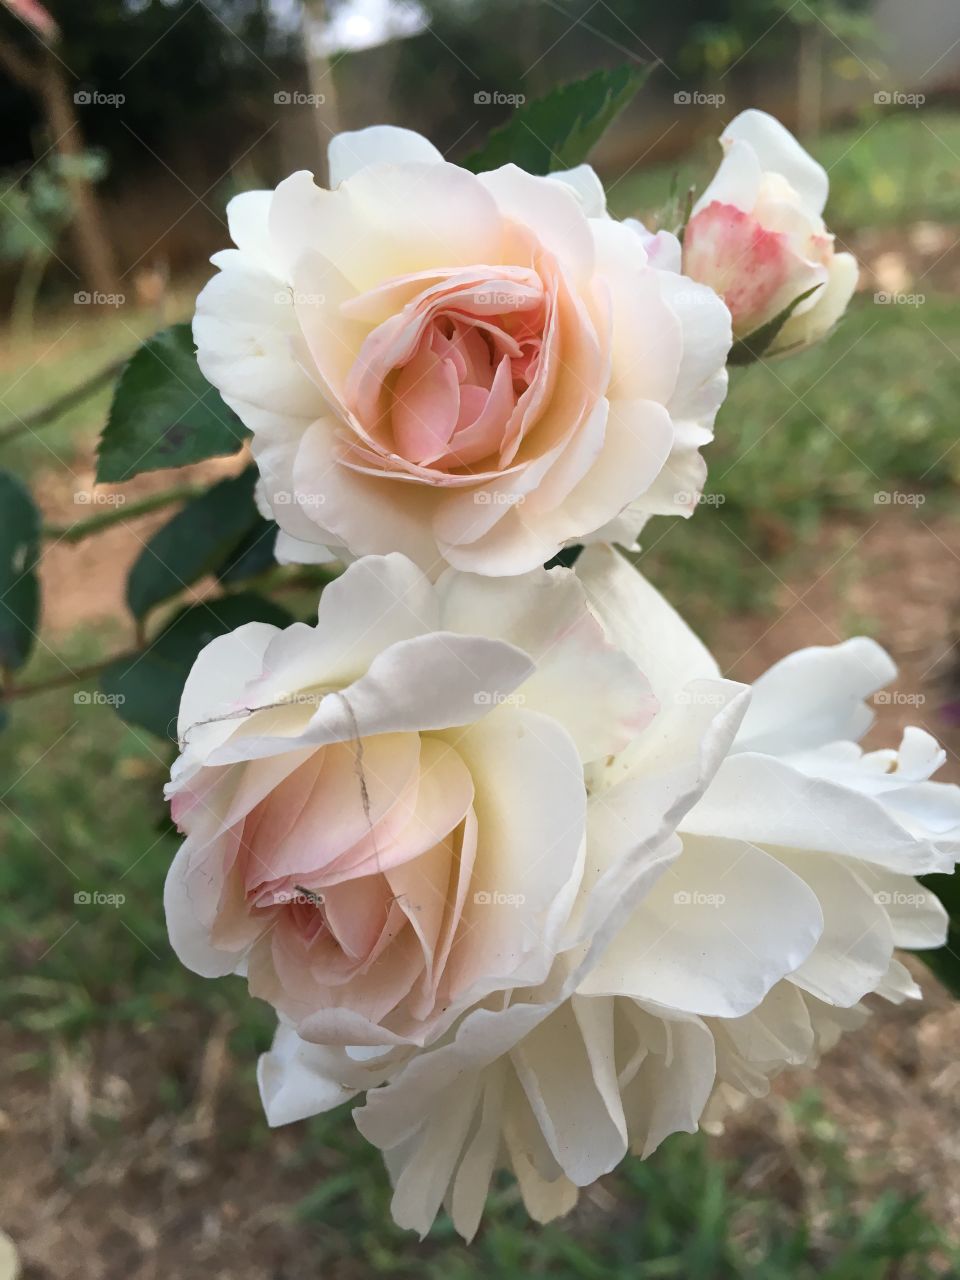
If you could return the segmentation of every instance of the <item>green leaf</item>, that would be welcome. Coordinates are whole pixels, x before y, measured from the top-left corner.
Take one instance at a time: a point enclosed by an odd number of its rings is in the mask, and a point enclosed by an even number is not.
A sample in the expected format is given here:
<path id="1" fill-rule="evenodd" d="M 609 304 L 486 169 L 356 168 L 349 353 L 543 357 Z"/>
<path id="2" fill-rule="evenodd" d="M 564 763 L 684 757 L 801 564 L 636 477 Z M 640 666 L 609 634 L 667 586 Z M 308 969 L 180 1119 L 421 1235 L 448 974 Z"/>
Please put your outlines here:
<path id="1" fill-rule="evenodd" d="M 215 575 L 222 584 L 229 585 L 257 577 L 275 566 L 274 550 L 278 528 L 277 524 L 258 515 L 257 520 L 237 546 L 233 548 L 222 564 L 215 569 Z"/>
<path id="2" fill-rule="evenodd" d="M 227 407 L 216 390 L 204 378 L 196 362 L 190 325 L 179 323 L 149 338 L 133 355 L 120 376 L 98 450 L 97 482 L 124 482 L 145 471 L 183 466 L 216 456 L 235 453 L 242 444 L 247 433 L 239 418 Z"/>
<path id="3" fill-rule="evenodd" d="M 513 163 L 532 174 L 543 175 L 555 170 L 570 168 L 582 163 L 608 126 L 638 91 L 648 75 L 649 67 L 628 64 L 611 70 L 601 69 L 582 79 L 560 87 L 542 98 L 518 108 L 506 123 L 492 132 L 483 147 L 466 158 L 462 164 L 473 172 L 480 172 Z"/>
<path id="4" fill-rule="evenodd" d="M 949 917 L 948 934 L 946 944 L 937 950 L 925 950 L 917 952 L 918 957 L 925 962 L 954 996 L 960 997 L 960 873 L 949 874 L 934 874 L 918 877 L 924 887 L 939 898 Z"/>
<path id="5" fill-rule="evenodd" d="M 816 284 L 793 299 L 778 315 L 743 339 L 737 340 L 733 345 L 727 359 L 727 364 L 741 366 L 750 364 L 760 359 L 768 350 L 798 305 L 812 295 L 822 285 Z"/>
<path id="6" fill-rule="evenodd" d="M 0 472 L 0 618 L 0 668 L 15 670 L 22 666 L 29 656 L 38 626 L 40 609 L 40 588 L 36 570 L 39 553 L 41 520 L 39 511 L 28 490 L 16 477 L 6 472 Z"/>
<path id="7" fill-rule="evenodd" d="M 180 698 L 187 675 L 201 649 L 213 639 L 252 621 L 266 622 L 283 628 L 293 621 L 292 615 L 271 601 L 252 594 L 239 593 L 188 607 L 177 614 L 144 652 L 119 658 L 101 673 L 100 688 L 114 704 L 120 717 L 127 722 L 144 728 L 160 737 L 176 740 L 176 722 Z"/>
<path id="8" fill-rule="evenodd" d="M 188 502 L 150 538 L 130 570 L 126 593 L 128 606 L 137 619 L 143 619 L 152 608 L 176 595 L 228 561 L 252 529 L 263 522 L 252 500 L 258 470 L 252 465 L 238 476 L 221 481 L 204 493 Z"/>

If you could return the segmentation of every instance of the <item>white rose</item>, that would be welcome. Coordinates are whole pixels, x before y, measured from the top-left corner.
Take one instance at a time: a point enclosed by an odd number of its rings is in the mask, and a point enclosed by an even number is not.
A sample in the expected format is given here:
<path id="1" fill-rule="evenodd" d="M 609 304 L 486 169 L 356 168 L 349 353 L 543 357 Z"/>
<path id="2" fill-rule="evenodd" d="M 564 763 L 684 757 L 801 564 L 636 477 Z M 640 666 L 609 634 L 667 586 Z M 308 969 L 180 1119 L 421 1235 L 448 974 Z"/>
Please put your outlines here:
<path id="1" fill-rule="evenodd" d="M 289 560 L 343 558 L 400 549 L 433 577 L 447 564 L 489 576 L 516 575 L 547 561 L 566 544 L 594 536 L 622 515 L 630 538 L 648 513 L 692 511 L 705 474 L 700 453 L 726 389 L 725 361 L 731 340 L 727 311 L 712 292 L 649 260 L 642 238 L 606 215 L 602 186 L 587 165 L 549 178 L 532 176 L 511 165 L 478 176 L 447 162 L 427 140 L 406 130 L 382 127 L 336 136 L 330 147 L 331 190 L 319 189 L 308 172 L 295 173 L 275 190 L 239 195 L 227 209 L 235 248 L 214 256 L 220 272 L 199 295 L 194 330 L 201 369 L 252 431 L 264 505 L 282 527 L 277 556 Z"/>
<path id="2" fill-rule="evenodd" d="M 545 985 L 525 991 L 506 1008 L 470 1012 L 443 1044 L 364 1080 L 355 1074 L 355 1088 L 372 1088 L 356 1119 L 363 1133 L 382 1148 L 395 1186 L 393 1212 L 400 1223 L 425 1232 L 442 1202 L 466 1237 L 477 1228 L 492 1170 L 505 1163 L 517 1176 L 529 1213 L 543 1221 L 571 1208 L 581 1187 L 615 1166 L 629 1148 L 646 1156 L 670 1133 L 713 1121 L 736 1093 L 761 1093 L 775 1070 L 810 1059 L 862 1019 L 861 998 L 872 991 L 897 1000 L 916 993 L 893 949 L 941 945 L 945 934 L 942 908 L 912 875 L 951 868 L 960 851 L 960 790 L 926 780 L 943 756 L 925 733 L 909 731 L 900 752 L 861 753 L 854 743 L 872 719 L 862 700 L 891 677 L 892 665 L 878 645 L 856 639 L 836 647 L 796 653 L 758 680 L 749 709 L 699 801 L 677 815 L 680 847 L 659 876 L 641 880 L 608 923 L 619 927 L 603 951 L 562 953 Z M 601 875 L 612 829 L 641 813 L 652 762 L 674 759 L 679 721 L 722 700 L 714 660 L 663 599 L 612 551 L 591 547 L 577 568 L 610 634 L 647 670 L 662 711 L 626 750 L 587 771 L 591 794 L 587 862 Z M 285 1056 L 302 1054 L 281 1030 L 274 1052 L 265 1059 L 265 1100 L 276 1121 L 325 1107 L 331 1064 L 314 1060 L 294 1077 L 282 1067 Z"/>
<path id="3" fill-rule="evenodd" d="M 211 642 L 199 655 L 184 688 L 178 725 L 182 749 L 167 790 L 174 818 L 187 837 L 167 876 L 166 907 L 171 941 L 185 965 L 206 976 L 245 972 L 252 993 L 271 1002 L 308 1040 L 336 1046 L 424 1044 L 469 1005 L 515 986 L 541 982 L 549 972 L 584 876 L 585 764 L 619 750 L 655 713 L 656 703 L 634 662 L 608 644 L 573 573 L 541 570 L 503 583 L 450 571 L 434 585 L 407 559 L 396 554 L 359 560 L 323 592 L 316 626 L 250 624 Z"/>
<path id="4" fill-rule="evenodd" d="M 709 285 L 722 296 L 731 312 L 735 337 L 748 338 L 774 319 L 805 293 L 766 351 L 771 354 L 808 345 L 823 337 L 844 312 L 856 286 L 858 269 L 852 254 L 834 252 L 834 237 L 827 231 L 821 217 L 828 193 L 828 174 L 775 118 L 752 108 L 735 117 L 720 136 L 725 155 L 716 174 L 695 205 L 683 237 L 683 271 L 693 279 Z"/>

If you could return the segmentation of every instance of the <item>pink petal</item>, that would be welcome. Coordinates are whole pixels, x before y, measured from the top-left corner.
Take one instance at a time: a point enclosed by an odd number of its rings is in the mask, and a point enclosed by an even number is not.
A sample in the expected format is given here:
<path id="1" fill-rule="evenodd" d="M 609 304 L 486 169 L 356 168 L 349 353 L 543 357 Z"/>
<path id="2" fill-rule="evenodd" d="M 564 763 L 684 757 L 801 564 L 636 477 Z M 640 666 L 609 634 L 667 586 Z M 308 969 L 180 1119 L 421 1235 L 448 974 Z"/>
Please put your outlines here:
<path id="1" fill-rule="evenodd" d="M 401 455 L 415 462 L 423 462 L 436 456 L 448 443 L 456 425 L 460 407 L 459 386 L 454 360 L 439 358 L 430 347 L 424 346 L 400 372 L 395 385 L 392 418 L 395 447 Z"/>
<path id="2" fill-rule="evenodd" d="M 734 331 L 739 334 L 748 334 L 776 316 L 795 298 L 822 278 L 823 269 L 798 256 L 791 248 L 786 234 L 765 229 L 753 216 L 730 205 L 712 201 L 689 221 L 684 236 L 683 258 L 685 274 L 714 288 L 723 298 L 732 315 Z"/>

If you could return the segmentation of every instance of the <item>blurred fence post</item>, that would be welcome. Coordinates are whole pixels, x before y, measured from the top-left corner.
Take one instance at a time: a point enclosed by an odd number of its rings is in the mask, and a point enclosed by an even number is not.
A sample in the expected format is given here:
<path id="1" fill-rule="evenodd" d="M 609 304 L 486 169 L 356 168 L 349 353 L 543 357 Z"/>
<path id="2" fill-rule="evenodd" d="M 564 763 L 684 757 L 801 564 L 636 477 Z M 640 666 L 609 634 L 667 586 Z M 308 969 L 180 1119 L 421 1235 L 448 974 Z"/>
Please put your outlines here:
<path id="1" fill-rule="evenodd" d="M 314 115 L 320 145 L 318 160 L 314 167 L 316 178 L 321 185 L 326 185 L 328 180 L 326 153 L 329 141 L 339 130 L 336 90 L 332 73 L 333 69 L 324 37 L 327 20 L 325 0 L 303 0 L 302 41 L 310 93 L 317 97 Z"/>
<path id="2" fill-rule="evenodd" d="M 807 21 L 800 24 L 797 69 L 797 123 L 798 135 L 801 139 L 814 138 L 820 133 L 822 116 L 824 34 L 818 21 Z"/>

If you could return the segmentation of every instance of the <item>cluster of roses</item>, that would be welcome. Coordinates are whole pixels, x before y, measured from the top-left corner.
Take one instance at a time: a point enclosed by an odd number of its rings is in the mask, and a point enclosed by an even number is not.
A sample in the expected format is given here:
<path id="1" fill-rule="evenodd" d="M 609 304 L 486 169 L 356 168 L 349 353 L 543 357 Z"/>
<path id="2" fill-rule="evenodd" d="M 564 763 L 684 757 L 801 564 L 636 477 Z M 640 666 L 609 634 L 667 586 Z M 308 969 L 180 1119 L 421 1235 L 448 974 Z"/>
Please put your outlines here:
<path id="1" fill-rule="evenodd" d="M 929 781 L 944 755 L 927 732 L 908 728 L 899 749 L 865 753 L 855 744 L 872 720 L 865 700 L 895 674 L 890 658 L 867 638 L 794 653 L 749 688 L 729 680 L 676 613 L 611 544 L 631 545 L 648 516 L 695 508 L 733 336 L 780 350 L 813 342 L 847 306 L 857 269 L 822 226 L 827 175 L 772 118 L 747 111 L 724 133 L 725 161 L 678 239 L 608 215 L 602 186 L 589 166 L 536 178 L 511 165 L 478 176 L 450 164 L 421 136 L 386 127 L 337 136 L 330 148 L 331 190 L 304 173 L 230 203 L 231 248 L 199 300 L 194 330 L 202 369 L 251 430 L 264 507 L 279 522 L 278 559 L 347 564 L 321 596 L 317 625 L 247 624 L 203 649 L 183 691 L 169 801 L 185 840 L 167 877 L 166 906 L 172 943 L 187 966 L 208 977 L 239 973 L 280 1015 L 276 1041 L 259 1065 L 267 1118 L 281 1125 L 367 1093 L 355 1123 L 385 1153 L 397 1222 L 425 1232 L 443 1204 L 464 1237 L 475 1233 L 494 1171 L 511 1168 L 532 1217 L 549 1220 L 632 1150 L 647 1155 L 668 1135 L 719 1116 L 736 1096 L 762 1094 L 782 1067 L 810 1062 L 864 1017 L 869 992 L 897 1001 L 919 993 L 894 948 L 942 945 L 945 913 L 914 876 L 951 869 L 960 852 L 960 789 Z M 587 546 L 572 568 L 541 566 L 576 544 Z"/>

